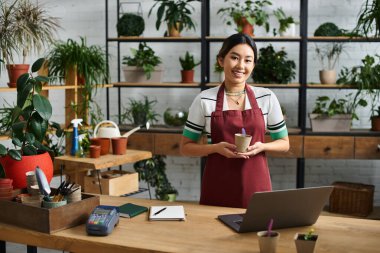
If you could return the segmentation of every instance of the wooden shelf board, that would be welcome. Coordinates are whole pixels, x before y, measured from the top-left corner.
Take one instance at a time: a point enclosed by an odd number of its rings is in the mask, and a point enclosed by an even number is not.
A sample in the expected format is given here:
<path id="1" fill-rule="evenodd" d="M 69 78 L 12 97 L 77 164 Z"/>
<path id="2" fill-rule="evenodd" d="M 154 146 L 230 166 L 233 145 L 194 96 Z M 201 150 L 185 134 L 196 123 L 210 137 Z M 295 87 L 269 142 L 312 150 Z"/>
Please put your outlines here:
<path id="1" fill-rule="evenodd" d="M 11 139 L 8 137 L 10 136 L 1 135 L 0 136 L 0 141 L 7 140 Z"/>
<path id="2" fill-rule="evenodd" d="M 201 41 L 201 37 L 148 37 L 130 36 L 124 36 L 120 37 L 114 37 L 107 39 L 110 41 L 127 41 L 131 42 L 148 41 L 166 41 L 170 42 L 187 41 Z"/>
<path id="3" fill-rule="evenodd" d="M 77 87 L 74 85 L 46 85 L 48 86 L 43 86 L 42 90 L 61 90 L 74 89 Z M 0 87 L 0 92 L 12 92 L 16 91 L 16 88 L 2 87 Z M 109 88 L 114 86 L 111 84 L 105 84 L 103 85 L 97 85 L 97 87 L 102 88 Z M 78 86 L 78 88 L 81 88 L 83 86 Z"/>
<path id="4" fill-rule="evenodd" d="M 290 37 L 273 37 L 267 36 L 256 36 L 251 38 L 256 41 L 285 41 L 283 42 L 290 41 L 300 41 L 301 39 L 301 37 L 300 36 Z M 220 36 L 206 36 L 206 40 L 211 41 L 222 41 L 226 39 L 228 37 Z"/>
<path id="5" fill-rule="evenodd" d="M 116 82 L 118 83 L 113 83 L 113 87 L 199 87 L 200 85 L 200 83 L 176 83 L 172 82 L 158 83 L 139 83 L 121 82 Z"/>
<path id="6" fill-rule="evenodd" d="M 250 85 L 258 87 L 278 88 L 299 88 L 300 86 L 301 85 L 296 83 L 284 84 L 261 84 L 247 83 Z M 214 83 L 207 83 L 206 86 L 209 87 L 214 87 L 219 85 L 222 83 L 216 82 Z"/>
<path id="7" fill-rule="evenodd" d="M 367 38 L 363 37 L 357 37 L 339 36 L 319 36 L 315 37 L 315 36 L 313 37 L 308 37 L 307 39 L 310 41 L 316 41 L 314 42 L 322 41 L 320 42 L 327 41 L 333 41 L 352 42 L 379 42 L 380 40 L 380 38 L 371 37 Z"/>
<path id="8" fill-rule="evenodd" d="M 357 88 L 351 85 L 332 84 L 307 84 L 307 88 L 312 88 L 335 89 L 354 89 Z"/>

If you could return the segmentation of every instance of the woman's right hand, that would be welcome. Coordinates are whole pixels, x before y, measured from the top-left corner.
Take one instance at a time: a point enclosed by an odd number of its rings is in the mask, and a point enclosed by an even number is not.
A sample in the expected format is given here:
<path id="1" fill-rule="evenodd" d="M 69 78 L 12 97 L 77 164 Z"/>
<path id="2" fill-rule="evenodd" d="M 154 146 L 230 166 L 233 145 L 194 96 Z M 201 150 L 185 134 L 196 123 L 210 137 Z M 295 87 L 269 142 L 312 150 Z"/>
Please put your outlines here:
<path id="1" fill-rule="evenodd" d="M 235 151 L 236 147 L 236 145 L 228 143 L 229 142 L 220 142 L 214 145 L 216 145 L 216 153 L 220 153 L 219 154 L 224 156 L 228 158 L 242 158 L 242 156 L 241 155 L 237 155 Z"/>

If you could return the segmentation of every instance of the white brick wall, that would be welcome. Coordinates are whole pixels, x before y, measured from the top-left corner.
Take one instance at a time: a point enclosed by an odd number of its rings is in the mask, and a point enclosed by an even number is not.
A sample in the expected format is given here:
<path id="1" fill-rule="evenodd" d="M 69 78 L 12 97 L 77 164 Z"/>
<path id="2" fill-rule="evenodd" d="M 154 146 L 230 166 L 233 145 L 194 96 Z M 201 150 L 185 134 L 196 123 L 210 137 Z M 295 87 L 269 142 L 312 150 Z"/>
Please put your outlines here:
<path id="1" fill-rule="evenodd" d="M 59 31 L 58 38 L 64 40 L 70 38 L 78 40 L 80 36 L 86 36 L 89 44 L 94 44 L 105 46 L 105 0 L 60 1 L 56 0 L 41 0 L 38 2 L 46 5 L 50 14 L 61 18 L 61 25 L 63 29 Z M 305 186 L 312 186 L 328 184 L 340 180 L 373 184 L 376 186 L 375 203 L 380 205 L 380 161 L 366 160 L 326 160 L 306 159 Z M 319 0 L 309 2 L 308 34 L 312 35 L 314 31 L 321 23 L 329 21 L 336 23 L 340 28 L 351 29 L 355 26 L 357 14 L 364 0 L 343 0 L 339 1 Z M 182 200 L 198 200 L 200 187 L 200 160 L 196 158 L 167 157 L 167 164 L 169 177 L 179 192 L 178 198 Z M 126 104 L 129 97 L 137 97 L 143 94 L 158 99 L 157 112 L 162 114 L 166 108 L 180 106 L 185 108 L 189 106 L 192 100 L 199 91 L 195 89 L 122 89 L 122 104 Z M 165 66 L 165 81 L 176 81 L 180 79 L 178 57 L 188 50 L 195 54 L 195 58 L 200 59 L 200 43 L 149 43 L 162 58 Z M 295 159 L 269 159 L 269 163 L 274 189 L 295 188 L 296 163 Z M 350 43 L 345 46 L 345 50 L 337 67 L 338 72 L 344 65 L 349 67 L 360 64 L 360 60 L 367 54 L 380 54 L 380 43 Z M 280 101 L 287 111 L 288 117 L 288 126 L 296 126 L 298 121 L 298 108 L 296 104 L 298 97 L 297 90 L 273 89 Z M 211 1 L 211 36 L 224 36 L 234 33 L 234 28 L 225 26 L 221 17 L 216 15 L 217 10 L 224 5 L 224 0 Z M 161 36 L 164 32 L 164 25 L 158 32 L 155 28 L 155 9 L 151 18 L 147 17 L 148 12 L 154 1 L 142 0 L 143 15 L 146 25 L 145 36 Z M 309 43 L 308 48 L 308 82 L 318 82 L 318 71 L 320 67 L 314 53 L 314 43 Z M 272 0 L 273 4 L 270 10 L 282 6 L 285 12 L 299 19 L 299 0 L 286 1 Z M 51 92 L 54 115 L 54 120 L 64 122 L 62 108 L 64 91 Z M 308 90 L 308 97 L 307 110 L 310 111 L 317 96 L 324 94 L 341 96 L 350 92 L 337 90 Z M 290 59 L 294 60 L 298 67 L 298 43 L 272 43 L 276 50 L 284 46 Z M 110 0 L 109 11 L 110 19 L 109 26 L 109 37 L 116 37 L 116 1 Z M 110 43 L 110 67 L 113 81 L 117 81 L 116 57 L 116 43 Z M 368 109 L 359 110 L 361 119 L 352 125 L 357 128 L 368 128 L 370 124 L 368 120 Z M 111 101 L 110 107 L 111 117 L 114 120 L 117 113 L 117 89 L 110 89 Z M 194 17 L 198 24 L 197 31 L 187 31 L 182 35 L 200 36 L 200 3 L 193 3 L 197 11 Z M 99 89 L 95 100 L 102 106 L 105 114 L 105 90 Z M 12 104 L 16 95 L 8 92 L 0 95 L 0 105 L 6 100 Z M 135 47 L 137 43 L 124 44 L 121 46 L 123 56 L 129 54 L 131 46 Z M 214 60 L 221 43 L 212 43 L 211 50 L 211 59 Z M 7 80 L 6 72 L 1 72 L 0 82 L 4 87 Z M 255 30 L 258 36 L 267 34 L 261 27 Z M 199 66 L 196 70 L 196 81 L 200 78 L 200 71 Z M 210 81 L 217 81 L 218 77 L 212 73 Z M 275 17 L 271 16 L 272 27 L 276 27 Z M 258 43 L 259 48 L 265 46 L 269 43 Z M 30 62 L 38 57 L 32 56 Z M 147 197 L 144 192 L 140 197 Z"/>

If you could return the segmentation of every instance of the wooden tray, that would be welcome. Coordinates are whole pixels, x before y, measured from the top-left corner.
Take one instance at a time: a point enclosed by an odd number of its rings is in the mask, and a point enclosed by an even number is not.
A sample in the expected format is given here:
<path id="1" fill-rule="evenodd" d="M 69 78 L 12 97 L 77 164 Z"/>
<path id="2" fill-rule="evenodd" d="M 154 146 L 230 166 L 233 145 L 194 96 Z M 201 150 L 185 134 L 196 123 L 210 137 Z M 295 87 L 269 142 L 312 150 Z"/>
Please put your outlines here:
<path id="1" fill-rule="evenodd" d="M 60 207 L 49 209 L 25 205 L 17 202 L 0 200 L 0 222 L 9 224 L 49 234 L 85 223 L 93 209 L 100 204 L 100 200 L 98 196 L 82 194 L 82 200 L 80 201 L 70 203 Z"/>

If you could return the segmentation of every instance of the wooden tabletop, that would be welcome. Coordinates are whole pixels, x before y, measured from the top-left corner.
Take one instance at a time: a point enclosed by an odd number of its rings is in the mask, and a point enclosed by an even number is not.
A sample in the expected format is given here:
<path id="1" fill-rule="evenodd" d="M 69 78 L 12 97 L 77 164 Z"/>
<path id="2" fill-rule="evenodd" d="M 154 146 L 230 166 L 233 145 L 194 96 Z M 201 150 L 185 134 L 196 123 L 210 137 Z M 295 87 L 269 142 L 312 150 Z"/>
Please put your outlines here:
<path id="1" fill-rule="evenodd" d="M 219 214 L 242 213 L 243 209 L 202 206 L 197 204 L 177 202 L 173 204 L 185 205 L 186 221 L 148 221 L 146 213 L 130 219 L 122 218 L 111 235 L 103 237 L 88 236 L 85 231 L 86 226 L 82 225 L 55 233 L 51 235 L 24 229 L 0 223 L 0 240 L 9 241 L 43 247 L 75 252 L 91 253 L 96 252 L 216 252 L 254 252 L 259 253 L 258 241 L 256 232 L 240 234 L 236 233 L 216 219 Z M 328 216 L 321 216 L 313 227 L 319 236 L 315 253 L 358 253 L 369 253 L 378 252 L 380 245 L 380 221 Z M 295 233 L 308 231 L 309 227 L 298 227 L 300 228 L 279 229 L 280 235 L 277 253 L 295 253 L 296 251 L 293 239 Z M 119 197 L 101 196 L 101 204 L 112 205 L 119 205 L 129 202 L 146 206 L 157 205 L 166 205 L 170 203 L 150 200 Z"/>

